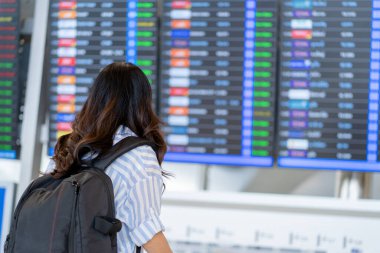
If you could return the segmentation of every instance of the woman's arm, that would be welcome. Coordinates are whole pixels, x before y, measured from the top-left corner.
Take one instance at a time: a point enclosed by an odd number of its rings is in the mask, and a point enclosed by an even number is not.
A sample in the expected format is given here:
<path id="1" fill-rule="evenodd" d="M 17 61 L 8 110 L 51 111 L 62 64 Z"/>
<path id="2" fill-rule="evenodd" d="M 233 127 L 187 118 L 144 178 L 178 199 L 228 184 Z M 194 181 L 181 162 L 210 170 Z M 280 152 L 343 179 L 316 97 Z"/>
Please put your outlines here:
<path id="1" fill-rule="evenodd" d="M 143 247 L 148 253 L 172 253 L 172 252 L 166 238 L 162 232 L 159 232 L 149 241 L 145 244 L 144 243 Z"/>

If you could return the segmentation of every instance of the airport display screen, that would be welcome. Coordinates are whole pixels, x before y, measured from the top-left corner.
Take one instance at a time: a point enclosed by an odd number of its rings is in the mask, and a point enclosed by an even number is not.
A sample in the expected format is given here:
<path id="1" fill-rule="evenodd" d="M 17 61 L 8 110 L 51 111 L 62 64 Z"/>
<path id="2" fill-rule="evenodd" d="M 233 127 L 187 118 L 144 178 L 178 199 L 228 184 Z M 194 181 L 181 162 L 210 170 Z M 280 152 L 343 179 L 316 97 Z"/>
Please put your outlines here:
<path id="1" fill-rule="evenodd" d="M 44 76 L 49 88 L 50 100 L 49 155 L 52 155 L 57 138 L 71 131 L 71 123 L 74 119 L 75 113 L 79 111 L 87 98 L 88 92 L 101 68 L 113 62 L 119 62 L 126 61 L 134 63 L 141 67 L 152 83 L 153 94 L 156 94 L 155 89 L 157 77 L 156 67 L 157 63 L 157 11 L 156 0 L 103 1 L 99 0 L 88 1 L 72 0 L 50 0 L 45 72 Z"/>
<path id="2" fill-rule="evenodd" d="M 6 240 L 6 237 L 9 232 L 12 214 L 13 212 L 14 190 L 14 186 L 13 183 L 5 182 L 1 182 L 0 180 L 0 248 L 2 249 L 4 248 L 4 244 Z"/>
<path id="3" fill-rule="evenodd" d="M 284 0 L 282 9 L 281 58 L 278 123 L 278 165 L 282 167 L 371 171 L 380 170 L 379 143 L 379 96 L 380 68 L 380 1 L 318 1 Z"/>
<path id="4" fill-rule="evenodd" d="M 19 86 L 18 73 L 18 56 L 19 34 L 19 1 L 15 0 L 0 0 L 0 158 L 15 159 L 19 157 L 19 128 L 20 96 L 21 90 Z"/>
<path id="5" fill-rule="evenodd" d="M 165 157 L 166 161 L 240 165 L 273 166 L 273 150 L 276 72 L 277 10 L 277 1 L 271 0 L 223 1 L 218 0 L 202 1 L 162 1 L 163 9 L 161 20 L 161 50 L 160 83 L 161 87 L 160 100 L 160 115 L 166 125 L 164 131 L 168 145 L 168 152 Z"/>
<path id="6" fill-rule="evenodd" d="M 49 154 L 52 154 L 57 138 L 71 131 L 71 123 L 85 101 L 94 79 L 102 67 L 116 61 L 128 61 L 138 64 L 151 79 L 156 109 L 164 123 L 163 130 L 168 146 L 165 161 L 244 166 L 273 167 L 276 160 L 279 167 L 371 171 L 380 171 L 379 135 L 380 59 L 380 0 L 347 1 L 261 0 L 228 1 L 164 0 L 159 2 L 138 0 L 120 1 L 105 1 L 53 0 L 50 4 L 44 81 L 48 83 L 50 98 Z M 0 147 L 12 147 L 3 140 L 12 139 L 4 133 L 9 127 L 0 125 Z M 0 106 L 4 106 L 10 93 L 1 89 Z M 13 112 L 1 107 L 0 124 L 10 124 L 3 112 Z M 12 31 L 1 24 L 0 34 Z M 9 81 L 0 81 L 0 85 L 11 88 Z M 12 65 L 1 63 L 0 71 L 6 67 Z M 0 47 L 9 47 L 1 40 Z"/>

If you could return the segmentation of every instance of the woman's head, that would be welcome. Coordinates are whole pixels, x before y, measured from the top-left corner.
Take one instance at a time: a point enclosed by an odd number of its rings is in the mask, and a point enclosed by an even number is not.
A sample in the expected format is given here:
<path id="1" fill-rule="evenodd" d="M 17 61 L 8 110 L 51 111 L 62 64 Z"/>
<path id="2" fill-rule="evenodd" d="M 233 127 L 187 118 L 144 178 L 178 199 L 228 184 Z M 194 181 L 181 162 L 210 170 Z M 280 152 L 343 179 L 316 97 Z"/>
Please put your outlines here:
<path id="1" fill-rule="evenodd" d="M 102 154 L 112 147 L 113 141 L 113 136 L 120 125 L 126 126 L 139 136 L 152 141 L 158 146 L 158 159 L 161 164 L 166 150 L 166 145 L 159 128 L 161 123 L 159 119 L 154 112 L 152 106 L 152 93 L 149 81 L 141 69 L 134 65 L 129 63 L 113 63 L 104 68 L 99 74 L 94 83 L 91 89 L 88 97 L 82 109 L 77 115 L 72 125 L 72 133 L 61 137 L 58 141 L 53 158 L 56 164 L 56 171 L 52 174 L 58 178 L 68 173 L 75 165 L 80 164 L 81 157 L 90 150 L 97 153 Z"/>

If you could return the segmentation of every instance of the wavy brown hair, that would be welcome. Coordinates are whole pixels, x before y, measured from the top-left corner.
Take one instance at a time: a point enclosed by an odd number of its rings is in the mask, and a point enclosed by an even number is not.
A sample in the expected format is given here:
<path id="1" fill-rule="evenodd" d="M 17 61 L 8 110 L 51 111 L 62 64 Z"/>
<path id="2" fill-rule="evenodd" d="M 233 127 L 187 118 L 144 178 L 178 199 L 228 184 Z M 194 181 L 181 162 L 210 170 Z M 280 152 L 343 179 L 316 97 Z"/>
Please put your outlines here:
<path id="1" fill-rule="evenodd" d="M 82 164 L 82 158 L 86 153 L 91 152 L 97 153 L 100 156 L 108 151 L 113 146 L 113 137 L 119 126 L 123 125 L 127 127 L 131 130 L 138 136 L 154 142 L 157 147 L 157 160 L 161 164 L 167 149 L 163 136 L 160 130 L 161 121 L 155 113 L 152 107 L 152 91 L 148 79 L 140 68 L 130 63 L 113 63 L 104 68 L 99 74 L 94 83 L 91 89 L 88 97 L 82 109 L 77 115 L 72 125 L 72 132 L 59 138 L 55 148 L 53 159 L 56 166 L 55 170 L 51 173 L 55 178 L 59 178 L 69 175 Z"/>

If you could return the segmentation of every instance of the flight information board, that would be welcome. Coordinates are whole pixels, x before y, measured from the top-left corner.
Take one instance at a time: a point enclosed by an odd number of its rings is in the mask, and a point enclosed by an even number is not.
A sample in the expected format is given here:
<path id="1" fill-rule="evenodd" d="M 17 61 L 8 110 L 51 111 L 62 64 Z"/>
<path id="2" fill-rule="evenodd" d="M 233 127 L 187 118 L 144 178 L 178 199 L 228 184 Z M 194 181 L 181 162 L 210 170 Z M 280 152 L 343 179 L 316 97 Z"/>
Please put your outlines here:
<path id="1" fill-rule="evenodd" d="M 20 92 L 18 77 L 18 56 L 19 34 L 19 1 L 15 0 L 0 0 L 0 158 L 15 159 L 19 156 L 19 130 Z"/>
<path id="2" fill-rule="evenodd" d="M 380 0 L 336 1 L 318 0 L 320 1 L 284 0 L 283 5 L 281 68 L 279 121 L 279 152 L 278 165 L 284 167 L 289 167 L 369 171 L 380 170 L 379 143 L 379 95 L 380 67 Z"/>
<path id="3" fill-rule="evenodd" d="M 157 77 L 157 47 L 156 43 L 157 33 L 157 11 L 156 0 L 105 1 L 101 0 L 86 1 L 74 0 L 51 0 L 50 5 L 50 16 L 47 40 L 47 48 L 45 72 L 45 79 L 50 88 L 50 109 L 49 154 L 52 155 L 57 138 L 71 131 L 71 123 L 74 119 L 75 115 L 82 107 L 88 95 L 89 89 L 101 68 L 111 63 L 126 61 L 134 63 L 141 67 L 150 80 L 154 91 Z"/>
<path id="4" fill-rule="evenodd" d="M 203 1 L 174 1 L 163 1 L 163 10 L 161 26 L 161 88 L 160 115 L 166 125 L 164 131 L 168 145 L 167 161 L 244 165 L 271 166 L 273 162 L 273 142 L 275 101 L 277 21 L 277 0 L 256 0 L 234 1 L 217 0 Z"/>

